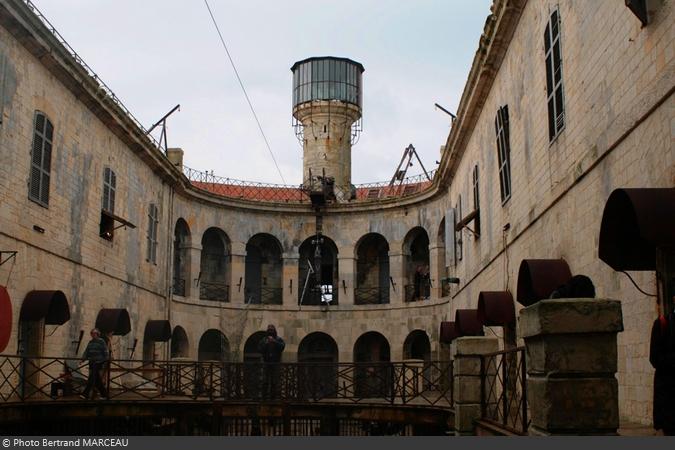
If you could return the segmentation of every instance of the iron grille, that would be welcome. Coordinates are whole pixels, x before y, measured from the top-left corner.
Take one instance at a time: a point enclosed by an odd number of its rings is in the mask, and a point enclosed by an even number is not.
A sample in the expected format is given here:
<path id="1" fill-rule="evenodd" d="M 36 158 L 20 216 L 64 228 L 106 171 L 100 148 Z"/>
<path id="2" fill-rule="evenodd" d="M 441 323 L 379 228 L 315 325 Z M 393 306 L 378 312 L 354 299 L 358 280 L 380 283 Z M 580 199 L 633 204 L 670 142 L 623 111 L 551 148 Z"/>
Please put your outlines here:
<path id="1" fill-rule="evenodd" d="M 525 347 L 516 348 L 488 354 L 481 356 L 481 405 L 482 419 L 490 422 L 509 431 L 519 434 L 527 434 L 529 423 L 529 415 L 527 399 L 526 378 Z"/>

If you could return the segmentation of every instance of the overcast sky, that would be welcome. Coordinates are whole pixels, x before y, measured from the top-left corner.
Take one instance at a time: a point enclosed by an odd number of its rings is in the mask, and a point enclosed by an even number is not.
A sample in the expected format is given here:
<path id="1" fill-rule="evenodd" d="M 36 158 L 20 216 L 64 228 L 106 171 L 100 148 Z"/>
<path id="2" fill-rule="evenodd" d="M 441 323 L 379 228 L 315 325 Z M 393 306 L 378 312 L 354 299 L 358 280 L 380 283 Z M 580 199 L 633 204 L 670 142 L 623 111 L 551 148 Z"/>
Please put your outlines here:
<path id="1" fill-rule="evenodd" d="M 352 183 L 390 180 L 406 146 L 412 142 L 428 170 L 434 169 L 449 130 L 450 117 L 433 106 L 437 102 L 455 113 L 492 0 L 337 1 L 208 0 L 287 183 L 302 183 L 302 149 L 293 132 L 291 117 L 291 67 L 294 62 L 312 56 L 337 56 L 350 58 L 364 64 L 363 129 L 359 142 L 352 148 Z M 232 178 L 282 183 L 276 170 L 202 0 L 32 0 L 89 66 L 99 75 L 147 129 L 178 103 L 182 108 L 168 120 L 168 146 L 184 148 L 186 166 Z M 409 169 L 408 176 L 422 172 L 418 165 Z"/>

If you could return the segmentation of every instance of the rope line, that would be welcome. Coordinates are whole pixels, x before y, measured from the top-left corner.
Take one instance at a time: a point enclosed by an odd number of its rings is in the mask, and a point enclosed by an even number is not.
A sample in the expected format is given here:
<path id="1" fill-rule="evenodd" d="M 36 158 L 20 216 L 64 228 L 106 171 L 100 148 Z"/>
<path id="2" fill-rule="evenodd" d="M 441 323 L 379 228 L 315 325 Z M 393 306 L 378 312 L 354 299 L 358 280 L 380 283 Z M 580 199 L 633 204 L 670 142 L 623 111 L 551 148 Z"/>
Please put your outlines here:
<path id="1" fill-rule="evenodd" d="M 259 120 L 239 74 L 225 42 L 221 32 L 207 0 L 203 0 L 206 6 L 213 23 L 219 36 L 221 42 L 229 60 L 241 88 L 261 134 L 264 140 L 266 146 L 283 183 L 286 184 L 286 182 L 275 158 L 268 140 L 264 132 L 261 124 Z"/>

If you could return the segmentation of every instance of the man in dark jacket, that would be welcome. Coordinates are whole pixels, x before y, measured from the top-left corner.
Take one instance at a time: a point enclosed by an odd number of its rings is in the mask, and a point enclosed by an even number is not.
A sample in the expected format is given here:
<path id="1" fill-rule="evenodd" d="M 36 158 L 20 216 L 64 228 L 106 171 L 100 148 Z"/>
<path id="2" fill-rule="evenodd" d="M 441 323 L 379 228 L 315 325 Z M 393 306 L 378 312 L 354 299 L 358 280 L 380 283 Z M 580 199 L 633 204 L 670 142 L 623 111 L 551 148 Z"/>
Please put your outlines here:
<path id="1" fill-rule="evenodd" d="M 90 331 L 91 339 L 86 348 L 83 355 L 82 360 L 89 360 L 89 376 L 86 387 L 82 394 L 85 399 L 89 399 L 89 394 L 94 386 L 103 398 L 107 398 L 108 394 L 101 378 L 101 371 L 103 367 L 108 360 L 109 356 L 108 344 L 100 337 L 100 331 L 95 328 Z"/>
<path id="2" fill-rule="evenodd" d="M 266 336 L 258 343 L 258 350 L 261 354 L 264 362 L 263 373 L 263 389 L 262 393 L 265 398 L 276 398 L 280 395 L 279 386 L 280 369 L 279 364 L 281 360 L 281 355 L 285 347 L 285 343 L 282 338 L 278 336 L 275 326 L 270 324 L 267 328 Z"/>
<path id="3" fill-rule="evenodd" d="M 649 360 L 655 369 L 653 407 L 653 425 L 656 430 L 662 429 L 665 435 L 675 435 L 675 312 L 671 312 L 656 319 L 652 327 Z"/>

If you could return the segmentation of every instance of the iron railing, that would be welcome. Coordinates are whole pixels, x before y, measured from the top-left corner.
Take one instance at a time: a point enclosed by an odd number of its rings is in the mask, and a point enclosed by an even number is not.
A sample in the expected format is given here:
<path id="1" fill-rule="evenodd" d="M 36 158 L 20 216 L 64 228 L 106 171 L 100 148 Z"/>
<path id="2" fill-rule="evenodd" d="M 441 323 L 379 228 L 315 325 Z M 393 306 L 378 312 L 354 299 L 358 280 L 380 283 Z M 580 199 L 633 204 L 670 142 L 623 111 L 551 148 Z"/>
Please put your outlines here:
<path id="1" fill-rule="evenodd" d="M 263 286 L 250 288 L 245 286 L 245 301 L 249 304 L 268 304 L 281 305 L 283 300 L 283 288 L 279 287 L 269 287 Z"/>
<path id="2" fill-rule="evenodd" d="M 442 281 L 441 284 L 441 297 L 447 297 L 451 295 L 451 284 L 446 281 Z"/>
<path id="3" fill-rule="evenodd" d="M 444 361 L 343 363 L 283 363 L 275 364 L 208 361 L 165 361 L 115 360 L 108 363 L 102 374 L 110 400 L 137 400 L 172 399 L 184 401 L 200 401 L 217 399 L 228 401 L 285 401 L 313 403 L 324 401 L 370 402 L 397 405 L 409 404 L 452 408 L 452 362 Z M 88 365 L 78 359 L 0 355 L 0 402 L 83 400 L 77 395 L 82 393 L 88 377 Z"/>
<path id="4" fill-rule="evenodd" d="M 354 288 L 355 304 L 359 305 L 366 304 L 384 304 L 389 303 L 389 290 L 388 286 L 381 287 L 364 287 Z"/>
<path id="5" fill-rule="evenodd" d="M 186 290 L 186 284 L 185 279 L 179 278 L 174 278 L 173 281 L 173 294 L 181 296 L 185 296 Z"/>
<path id="6" fill-rule="evenodd" d="M 219 282 L 205 281 L 201 281 L 199 286 L 200 290 L 200 299 L 207 300 L 225 302 L 229 302 L 229 285 L 225 283 Z"/>
<path id="7" fill-rule="evenodd" d="M 436 173 L 436 170 L 428 172 L 429 178 L 424 174 L 420 174 L 408 177 L 399 182 L 395 182 L 394 185 L 390 186 L 390 181 L 373 182 L 356 185 L 356 201 L 368 201 L 393 197 L 403 197 L 419 193 L 431 186 L 432 180 Z"/>
<path id="8" fill-rule="evenodd" d="M 529 423 L 526 382 L 525 347 L 519 347 L 513 349 L 487 354 L 481 356 L 481 412 L 482 419 L 504 429 L 517 434 L 527 434 Z"/>
<path id="9" fill-rule="evenodd" d="M 428 299 L 430 296 L 431 284 L 429 280 L 422 282 L 418 287 L 413 284 L 409 284 L 404 286 L 405 292 L 405 302 L 414 302 Z"/>
<path id="10" fill-rule="evenodd" d="M 224 197 L 266 202 L 299 203 L 311 203 L 307 190 L 301 185 L 287 185 L 240 180 L 216 175 L 211 171 L 199 171 L 183 165 L 183 173 L 194 187 Z M 355 186 L 356 198 L 351 201 L 363 202 L 389 198 L 399 198 L 419 193 L 431 186 L 431 182 L 425 175 L 421 174 L 405 178 L 401 183 L 390 186 L 388 181 L 360 184 Z M 428 174 L 432 180 L 436 171 L 432 171 Z"/>

